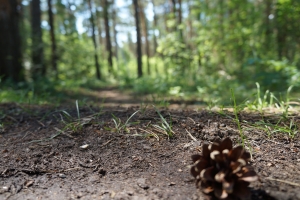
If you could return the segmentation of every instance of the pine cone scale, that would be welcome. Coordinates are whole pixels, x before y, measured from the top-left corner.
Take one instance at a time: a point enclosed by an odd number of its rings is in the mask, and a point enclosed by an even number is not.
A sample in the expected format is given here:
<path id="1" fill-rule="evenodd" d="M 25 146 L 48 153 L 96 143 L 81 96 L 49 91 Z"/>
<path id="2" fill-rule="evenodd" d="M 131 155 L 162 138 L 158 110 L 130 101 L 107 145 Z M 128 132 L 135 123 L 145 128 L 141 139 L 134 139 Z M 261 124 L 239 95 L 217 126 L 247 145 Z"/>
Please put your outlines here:
<path id="1" fill-rule="evenodd" d="M 192 158 L 194 164 L 191 168 L 191 173 L 195 178 L 197 187 L 201 188 L 202 192 L 211 196 L 215 197 L 219 199 L 244 199 L 250 195 L 250 191 L 248 187 L 251 182 L 256 181 L 258 177 L 254 169 L 250 167 L 248 163 L 250 159 L 250 154 L 244 150 L 243 146 L 232 147 L 232 142 L 230 138 L 227 138 L 222 141 L 217 141 L 209 145 L 205 143 L 202 147 L 202 155 L 193 155 Z"/>

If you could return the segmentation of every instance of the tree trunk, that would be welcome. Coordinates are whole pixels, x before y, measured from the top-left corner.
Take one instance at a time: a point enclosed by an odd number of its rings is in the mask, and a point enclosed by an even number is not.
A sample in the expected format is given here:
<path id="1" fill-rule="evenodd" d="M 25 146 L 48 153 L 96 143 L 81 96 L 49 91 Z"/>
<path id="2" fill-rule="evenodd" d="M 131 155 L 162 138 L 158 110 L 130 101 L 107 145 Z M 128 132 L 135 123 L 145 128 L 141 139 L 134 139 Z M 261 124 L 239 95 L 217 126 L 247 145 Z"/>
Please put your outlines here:
<path id="1" fill-rule="evenodd" d="M 96 75 L 97 79 L 101 80 L 100 65 L 98 61 L 98 57 L 97 50 L 98 50 L 96 41 L 95 30 L 95 26 L 94 19 L 93 15 L 92 6 L 91 0 L 88 0 L 88 4 L 90 12 L 90 20 L 92 28 L 92 38 L 94 46 L 94 55 L 96 71 Z"/>
<path id="2" fill-rule="evenodd" d="M 51 62 L 53 70 L 55 74 L 56 79 L 58 79 L 57 61 L 56 43 L 55 36 L 55 31 L 53 15 L 52 6 L 52 0 L 47 0 L 48 6 L 48 14 L 50 29 L 51 48 Z"/>
<path id="3" fill-rule="evenodd" d="M 24 80 L 24 76 L 22 66 L 21 42 L 19 31 L 19 27 L 20 11 L 19 7 L 21 6 L 17 0 L 0 0 L 0 42 L 0 79 L 4 80 L 7 79 L 11 79 L 15 82 Z"/>
<path id="4" fill-rule="evenodd" d="M 271 15 L 272 7 L 272 0 L 265 0 L 265 20 L 264 24 L 265 28 L 265 50 L 268 52 L 270 48 L 270 44 L 271 40 L 272 31 L 271 29 L 269 16 Z"/>
<path id="5" fill-rule="evenodd" d="M 170 4 L 171 12 L 173 12 L 173 15 L 175 16 L 173 16 L 175 20 L 176 16 L 176 1 L 174 0 L 170 0 Z"/>
<path id="6" fill-rule="evenodd" d="M 109 19 L 108 12 L 109 4 L 108 0 L 103 0 L 103 4 L 104 18 L 105 25 L 106 41 L 106 49 L 108 53 L 108 58 L 107 56 L 109 67 L 109 72 L 112 73 L 113 71 L 113 66 L 112 55 L 113 57 L 112 51 L 111 38 L 110 34 Z"/>
<path id="7" fill-rule="evenodd" d="M 74 12 L 71 8 L 72 5 L 74 5 L 74 1 L 72 1 L 68 0 L 67 3 L 68 22 L 69 22 L 67 26 L 68 28 L 68 32 L 70 36 L 71 34 L 72 39 L 75 39 L 78 35 L 78 33 L 76 25 L 76 20 L 77 20 Z"/>
<path id="8" fill-rule="evenodd" d="M 176 24 L 176 25 L 174 25 L 171 29 L 172 31 L 177 32 L 177 23 L 178 22 L 177 19 L 177 14 L 176 1 L 174 0 L 170 0 L 170 7 L 172 14 L 170 19 L 173 20 L 174 20 L 174 21 Z"/>
<path id="9" fill-rule="evenodd" d="M 117 35 L 118 33 L 116 29 L 117 22 L 116 19 L 117 21 L 116 7 L 114 7 L 113 12 L 113 18 L 112 16 L 113 22 L 113 26 L 114 36 L 115 50 L 114 54 L 117 62 L 117 64 L 118 65 L 118 48 L 119 48 L 117 39 Z M 117 68 L 119 67 L 117 66 Z"/>
<path id="10" fill-rule="evenodd" d="M 182 4 L 181 0 L 178 0 L 179 7 L 178 10 L 178 24 L 181 25 L 182 25 Z M 180 41 L 183 41 L 183 30 L 181 26 L 178 30 L 179 32 Z"/>
<path id="11" fill-rule="evenodd" d="M 137 51 L 136 49 L 137 55 L 137 65 L 138 77 L 142 77 L 143 74 L 142 69 L 142 57 L 141 40 L 140 26 L 140 22 L 139 15 L 140 17 L 139 11 L 140 11 L 139 7 L 138 0 L 133 0 L 135 15 L 136 30 L 137 40 Z"/>
<path id="12" fill-rule="evenodd" d="M 151 0 L 153 8 L 153 37 L 154 49 L 153 54 L 156 58 L 156 51 L 158 46 L 156 34 L 157 26 L 157 18 L 155 9 L 155 5 L 154 0 Z M 157 75 L 158 73 L 158 71 L 156 63 L 155 64 L 155 71 Z"/>
<path id="13" fill-rule="evenodd" d="M 101 47 L 100 50 L 102 49 L 102 45 L 104 44 L 104 40 L 102 36 L 102 24 L 101 24 L 102 22 L 98 9 L 96 12 L 97 25 L 98 31 L 98 36 L 100 47 Z"/>
<path id="14" fill-rule="evenodd" d="M 43 46 L 42 36 L 41 21 L 41 17 L 40 0 L 32 0 L 31 5 L 31 20 L 32 34 L 31 32 L 32 38 L 32 49 L 31 47 L 32 53 L 32 76 L 34 80 L 38 80 L 37 79 L 45 76 L 46 70 L 44 63 Z"/>
<path id="15" fill-rule="evenodd" d="M 144 8 L 141 3 L 140 8 L 140 10 L 141 20 L 143 32 L 145 44 L 145 50 L 147 58 L 147 72 L 149 76 L 150 74 L 150 62 L 149 64 L 150 54 L 149 44 L 148 35 L 148 22 L 146 18 Z"/>

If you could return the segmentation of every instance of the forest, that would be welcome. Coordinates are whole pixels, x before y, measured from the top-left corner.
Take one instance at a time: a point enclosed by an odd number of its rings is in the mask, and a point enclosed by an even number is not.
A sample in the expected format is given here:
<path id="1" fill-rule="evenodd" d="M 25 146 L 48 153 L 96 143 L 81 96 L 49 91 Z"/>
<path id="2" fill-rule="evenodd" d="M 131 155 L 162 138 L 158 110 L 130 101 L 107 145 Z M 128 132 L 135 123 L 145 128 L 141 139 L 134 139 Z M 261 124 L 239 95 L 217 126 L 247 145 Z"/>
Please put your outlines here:
<path id="1" fill-rule="evenodd" d="M 211 199 L 234 200 L 300 200 L 300 111 L 300 0 L 0 0 L 0 199 L 99 199 L 132 200 L 180 199 L 196 200 Z"/>
<path id="2" fill-rule="evenodd" d="M 86 1 L 76 0 L 21 0 L 2 0 L 0 24 L 0 66 L 1 88 L 0 93 L 1 101 L 12 101 L 19 95 L 27 97 L 33 93 L 37 96 L 45 96 L 47 91 L 53 95 L 55 91 L 70 90 L 82 87 L 89 88 L 113 86 L 123 90 L 128 89 L 137 94 L 153 94 L 178 98 L 184 100 L 192 98 L 202 102 L 218 101 L 218 104 L 230 104 L 230 89 L 234 90 L 238 100 L 244 100 L 251 97 L 259 88 L 262 93 L 268 92 L 278 95 L 287 91 L 291 85 L 295 94 L 300 83 L 300 24 L 300 2 L 296 0 L 232 0 L 171 0 L 167 1 L 155 0 L 90 0 Z"/>

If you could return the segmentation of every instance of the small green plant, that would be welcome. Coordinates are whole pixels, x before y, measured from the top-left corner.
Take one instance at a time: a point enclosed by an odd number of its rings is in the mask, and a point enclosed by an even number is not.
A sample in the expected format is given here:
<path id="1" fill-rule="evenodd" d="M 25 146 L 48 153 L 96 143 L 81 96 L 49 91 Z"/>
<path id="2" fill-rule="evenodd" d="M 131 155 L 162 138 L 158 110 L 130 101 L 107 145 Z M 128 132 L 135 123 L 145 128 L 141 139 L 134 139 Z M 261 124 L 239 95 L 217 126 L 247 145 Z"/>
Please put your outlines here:
<path id="1" fill-rule="evenodd" d="M 76 108 L 78 120 L 80 120 L 80 113 L 78 104 L 78 100 L 76 100 Z"/>
<path id="2" fill-rule="evenodd" d="M 261 94 L 260 84 L 257 81 L 256 84 L 256 93 L 254 96 L 256 97 L 255 100 L 251 101 L 250 100 L 246 101 L 245 105 L 249 110 L 253 110 L 258 111 L 261 115 L 262 117 L 264 114 L 264 110 L 265 108 L 270 106 L 273 105 L 273 101 L 274 97 L 273 93 L 272 93 L 268 90 L 267 89 L 262 99 Z M 269 103 L 268 101 L 269 98 Z"/>
<path id="3" fill-rule="evenodd" d="M 287 119 L 289 114 L 290 102 L 290 93 L 293 87 L 294 86 L 290 86 L 287 90 L 286 94 L 285 99 L 281 100 L 279 100 L 274 96 L 273 98 L 278 102 L 276 103 L 275 104 L 276 108 L 280 109 L 282 112 L 282 117 L 285 119 Z M 282 99 L 281 97 L 280 99 Z"/>
<path id="4" fill-rule="evenodd" d="M 74 122 L 74 119 L 72 117 L 67 111 L 63 110 L 61 111 L 62 115 L 60 115 L 61 119 L 61 120 L 65 125 L 65 127 L 63 129 L 64 131 L 69 130 L 73 133 L 77 132 L 82 130 L 83 126 L 81 125 L 80 120 Z M 78 111 L 79 113 L 79 110 Z M 65 118 L 67 119 L 64 119 Z"/>
<path id="5" fill-rule="evenodd" d="M 241 127 L 241 125 L 240 121 L 238 117 L 238 113 L 241 111 L 239 106 L 237 106 L 234 92 L 232 88 L 230 89 L 231 91 L 232 99 L 233 103 L 233 107 L 235 119 L 234 119 L 238 127 L 238 128 L 240 135 L 240 139 L 241 137 L 243 147 L 245 147 L 245 136 Z"/>
<path id="6" fill-rule="evenodd" d="M 256 82 L 257 90 L 257 97 L 256 104 L 257 102 L 256 108 L 261 114 L 262 115 L 263 115 L 263 111 L 264 107 L 268 106 L 267 99 L 269 92 L 270 94 L 269 90 L 266 91 L 263 98 L 261 98 L 260 91 L 260 86 L 258 82 Z"/>
<path id="7" fill-rule="evenodd" d="M 220 105 L 218 111 L 217 112 L 222 116 L 226 116 L 225 110 L 224 109 L 224 105 Z"/>
<path id="8" fill-rule="evenodd" d="M 4 124 L 2 123 L 0 123 L 0 133 L 4 131 Z"/>
<path id="9" fill-rule="evenodd" d="M 208 103 L 207 107 L 210 112 L 211 112 L 214 107 L 216 107 L 219 100 L 220 99 L 216 99 L 214 100 L 210 100 Z"/>
<path id="10" fill-rule="evenodd" d="M 66 126 L 62 129 L 65 131 L 65 130 L 69 130 L 73 133 L 80 131 L 83 129 L 83 125 L 87 123 L 82 119 L 81 120 L 79 107 L 78 102 L 78 100 L 75 101 L 75 102 L 77 114 L 77 119 L 74 120 L 70 114 L 67 111 L 63 110 L 61 111 L 63 115 L 61 115 L 61 120 L 65 125 Z M 64 118 L 65 116 L 67 120 L 64 120 Z"/>
<path id="11" fill-rule="evenodd" d="M 289 134 L 287 135 L 291 138 L 294 138 L 297 133 L 298 135 L 298 128 L 294 121 L 294 119 L 291 119 L 288 124 L 281 122 L 281 118 L 276 124 L 273 124 L 268 122 L 260 121 L 253 124 L 254 127 L 265 131 L 266 132 L 267 132 L 269 139 L 273 134 L 278 133 L 282 133 Z"/>
<path id="12" fill-rule="evenodd" d="M 140 109 L 139 109 L 142 115 L 144 115 L 146 112 L 148 105 L 148 104 L 141 103 L 140 105 Z"/>
<path id="13" fill-rule="evenodd" d="M 115 128 L 111 129 L 112 128 L 106 128 L 107 130 L 116 131 L 119 133 L 123 133 L 121 132 L 124 131 L 128 133 L 130 133 L 130 130 L 127 128 L 132 124 L 134 123 L 129 123 L 130 119 L 137 113 L 140 111 L 138 110 L 136 111 L 128 118 L 124 124 L 123 125 L 121 119 L 116 117 L 116 116 L 112 114 L 113 119 L 111 120 L 114 122 Z M 135 123 L 137 123 L 136 121 Z"/>
<path id="14" fill-rule="evenodd" d="M 153 95 L 153 94 L 151 95 L 153 104 L 160 107 L 168 107 L 170 104 L 166 99 L 161 97 L 157 95 Z"/>
<path id="15" fill-rule="evenodd" d="M 159 116 L 161 120 L 161 125 L 152 125 L 155 129 L 162 133 L 167 135 L 169 137 L 173 137 L 175 133 L 174 132 L 172 129 L 172 118 L 171 120 L 170 118 L 170 123 L 167 122 L 167 121 L 156 108 L 155 109 Z M 171 118 L 171 116 L 169 117 Z"/>

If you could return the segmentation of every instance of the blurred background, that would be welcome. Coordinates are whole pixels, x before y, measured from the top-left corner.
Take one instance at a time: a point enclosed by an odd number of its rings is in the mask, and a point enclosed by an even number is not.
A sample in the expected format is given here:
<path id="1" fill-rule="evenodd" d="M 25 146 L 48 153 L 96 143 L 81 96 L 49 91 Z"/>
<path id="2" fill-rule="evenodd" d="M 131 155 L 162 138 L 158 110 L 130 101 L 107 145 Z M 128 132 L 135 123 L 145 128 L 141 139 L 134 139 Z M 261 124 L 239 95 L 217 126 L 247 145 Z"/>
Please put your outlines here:
<path id="1" fill-rule="evenodd" d="M 46 103 L 63 96 L 68 92 L 96 91 L 101 89 L 114 87 L 123 91 L 127 90 L 139 95 L 156 95 L 162 98 L 166 96 L 184 101 L 192 99 L 204 103 L 212 102 L 226 105 L 230 103 L 231 94 L 230 89 L 234 90 L 237 101 L 242 101 L 261 91 L 261 94 L 280 94 L 293 85 L 293 95 L 297 97 L 297 90 L 300 83 L 300 0 L 101 0 L 0 0 L 0 102 L 17 101 L 34 101 Z"/>

